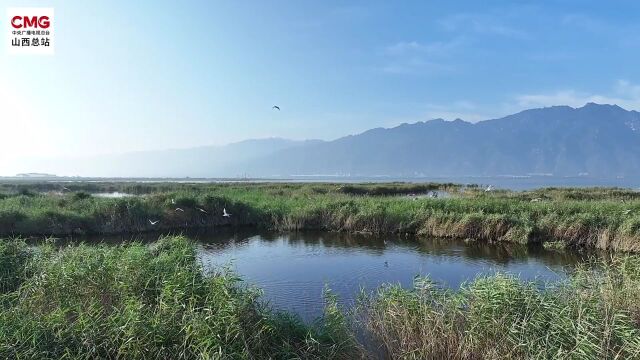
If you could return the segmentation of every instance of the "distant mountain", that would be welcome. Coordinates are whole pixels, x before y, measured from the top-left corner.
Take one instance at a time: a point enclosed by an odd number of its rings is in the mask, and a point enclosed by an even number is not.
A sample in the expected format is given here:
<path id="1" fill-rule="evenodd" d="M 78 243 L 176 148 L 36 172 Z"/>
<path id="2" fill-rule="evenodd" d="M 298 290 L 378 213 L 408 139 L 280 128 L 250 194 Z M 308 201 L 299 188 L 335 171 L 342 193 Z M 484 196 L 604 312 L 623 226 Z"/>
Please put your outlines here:
<path id="1" fill-rule="evenodd" d="M 603 177 L 628 176 L 640 176 L 640 113 L 626 110 L 614 105 L 601 105 L 590 103 L 580 108 L 560 106 L 528 110 L 502 118 L 474 123 L 457 120 L 448 122 L 441 119 L 402 125 L 390 129 L 376 128 L 357 135 L 344 137 L 333 141 L 308 145 L 294 150 L 284 149 L 245 166 L 257 174 L 331 174 L 411 176 L 515 175 L 538 174 L 551 174 L 559 176 L 585 175 Z"/>
<path id="2" fill-rule="evenodd" d="M 301 146 L 319 144 L 320 140 L 297 141 L 278 138 L 267 138 L 265 139 L 247 140 L 223 146 L 205 146 L 192 148 L 137 152 L 81 158 L 59 159 L 33 159 L 28 166 L 32 168 L 42 169 L 56 174 L 107 177 L 214 177 L 219 176 L 236 177 L 253 176 L 249 168 L 239 167 L 236 164 L 244 164 L 256 159 L 268 156 L 284 149 L 293 149 Z"/>
<path id="3" fill-rule="evenodd" d="M 640 112 L 626 110 L 614 105 L 601 105 L 590 103 L 580 108 L 558 106 L 528 110 L 502 118 L 471 123 L 462 120 L 446 121 L 439 119 L 411 124 L 403 124 L 390 129 L 379 128 L 329 141 L 294 141 L 276 138 L 245 141 L 224 146 L 211 146 L 186 149 L 142 152 L 98 157 L 85 160 L 50 161 L 27 170 L 69 175 L 157 177 L 259 177 L 300 175 L 403 176 L 477 176 L 551 174 L 557 176 L 640 177 Z"/>

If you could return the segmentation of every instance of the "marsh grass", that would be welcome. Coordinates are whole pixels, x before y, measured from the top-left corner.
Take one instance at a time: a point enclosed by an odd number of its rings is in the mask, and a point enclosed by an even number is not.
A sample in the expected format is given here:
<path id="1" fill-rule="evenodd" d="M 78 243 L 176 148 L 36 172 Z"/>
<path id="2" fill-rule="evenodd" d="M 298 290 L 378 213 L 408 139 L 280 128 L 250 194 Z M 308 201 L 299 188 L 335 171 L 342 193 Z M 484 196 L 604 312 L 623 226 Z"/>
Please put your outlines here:
<path id="1" fill-rule="evenodd" d="M 373 335 L 374 343 L 387 359 L 593 359 L 638 358 L 640 354 L 640 329 L 638 321 L 640 298 L 638 257 L 622 257 L 608 263 L 599 263 L 597 268 L 581 268 L 565 283 L 548 284 L 543 288 L 537 283 L 520 281 L 512 276 L 501 274 L 479 278 L 464 285 L 460 291 L 443 290 L 427 279 L 417 279 L 415 289 L 408 290 L 395 286 L 381 288 L 377 293 L 363 296 L 358 306 L 359 318 L 363 327 Z"/>
<path id="2" fill-rule="evenodd" d="M 182 237 L 166 237 L 148 245 L 133 243 L 115 246 L 99 245 L 80 245 L 57 248 L 48 243 L 29 248 L 23 240 L 2 240 L 0 248 L 0 284 L 0 358 L 51 359 L 67 358 L 82 359 L 349 359 L 380 357 L 394 359 L 571 359 L 638 358 L 640 354 L 640 255 L 619 255 L 594 261 L 573 269 L 566 280 L 554 283 L 523 282 L 511 275 L 502 274 L 480 277 L 465 284 L 459 289 L 447 289 L 426 278 L 415 278 L 413 290 L 387 284 L 372 293 L 363 293 L 352 311 L 340 308 L 336 297 L 328 288 L 325 292 L 326 306 L 324 316 L 308 325 L 293 314 L 275 311 L 260 301 L 260 290 L 246 286 L 234 273 L 221 269 L 204 274 L 193 243 Z"/>
<path id="3" fill-rule="evenodd" d="M 28 263 L 32 258 L 31 252 L 23 241 L 2 241 L 0 244 L 0 294 L 8 293 L 16 290 L 28 276 Z"/>
<path id="4" fill-rule="evenodd" d="M 623 189 L 545 189 L 527 192 L 496 191 L 487 193 L 477 187 L 461 187 L 450 184 L 278 184 L 261 183 L 249 184 L 163 184 L 137 185 L 125 184 L 103 184 L 121 191 L 147 192 L 145 196 L 111 199 L 94 197 L 82 192 L 60 194 L 14 193 L 0 200 L 0 236 L 107 234 L 192 228 L 214 228 L 220 226 L 254 226 L 276 230 L 319 230 L 373 233 L 415 234 L 429 236 L 524 243 L 558 241 L 569 247 L 591 247 L 611 250 L 640 251 L 640 193 Z M 414 200 L 402 194 L 424 191 L 442 189 L 454 192 L 456 196 L 438 199 L 424 198 Z M 234 215 L 230 218 L 221 217 L 223 207 Z M 148 219 L 161 220 L 157 225 L 151 225 Z M 91 189 L 100 188 L 101 184 L 90 184 Z M 178 206 L 185 212 L 175 211 Z"/>
<path id="5" fill-rule="evenodd" d="M 26 267 L 29 255 L 16 257 L 11 255 L 23 254 L 24 243 L 20 241 L 5 241 L 0 264 L 5 271 L 2 280 L 4 288 L 0 311 L 0 358 L 58 359 L 62 358 L 147 359 L 181 359 L 346 358 L 354 352 L 352 343 L 334 335 L 346 333 L 344 319 L 337 316 L 335 306 L 330 304 L 326 322 L 321 320 L 313 327 L 303 324 L 297 317 L 273 312 L 258 300 L 260 292 L 242 285 L 239 278 L 228 272 L 205 275 L 197 259 L 194 245 L 182 237 L 162 238 L 152 246 L 133 244 L 117 246 L 75 246 L 56 251 L 41 252 L 37 263 Z M 31 269 L 27 277 L 22 267 Z"/>

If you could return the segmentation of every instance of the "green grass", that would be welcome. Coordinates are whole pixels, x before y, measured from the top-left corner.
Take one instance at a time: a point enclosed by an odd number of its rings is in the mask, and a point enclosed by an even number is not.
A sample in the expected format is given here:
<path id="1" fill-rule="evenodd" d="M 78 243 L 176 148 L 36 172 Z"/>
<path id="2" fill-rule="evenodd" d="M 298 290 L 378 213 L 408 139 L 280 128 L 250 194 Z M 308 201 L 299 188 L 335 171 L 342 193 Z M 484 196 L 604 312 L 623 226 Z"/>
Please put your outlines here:
<path id="1" fill-rule="evenodd" d="M 325 292 L 326 307 L 324 316 L 311 324 L 303 324 L 296 315 L 275 311 L 260 301 L 260 290 L 246 287 L 237 276 L 223 269 L 205 274 L 196 256 L 195 245 L 183 237 L 168 237 L 149 245 L 134 243 L 115 246 L 81 245 L 56 248 L 48 244 L 29 247 L 21 240 L 2 240 L 0 250 L 0 358 L 37 359 L 118 359 L 352 359 L 372 357 L 376 354 L 395 359 L 573 359 L 640 358 L 640 255 L 619 255 L 574 269 L 566 281 L 547 284 L 520 281 L 510 275 L 500 274 L 474 279 L 458 289 L 447 290 L 425 278 L 416 278 L 413 290 L 387 284 L 372 293 L 363 293 L 354 309 L 348 312 L 337 306 L 337 300 L 330 290 Z"/>
<path id="2" fill-rule="evenodd" d="M 591 247 L 611 250 L 640 251 L 640 193 L 631 190 L 602 188 L 584 189 L 544 189 L 526 192 L 495 191 L 488 193 L 477 187 L 463 187 L 451 184 L 316 184 L 312 183 L 194 184 L 80 183 L 73 185 L 80 190 L 115 190 L 146 194 L 142 196 L 113 199 L 99 198 L 83 192 L 59 194 L 43 194 L 35 192 L 41 184 L 20 185 L 22 192 L 8 192 L 0 201 L 0 235 L 5 236 L 105 234 L 195 228 L 214 228 L 220 226 L 255 226 L 277 230 L 298 230 L 307 229 L 350 232 L 411 234 L 481 240 L 525 243 L 554 241 L 563 243 L 567 247 Z M 415 193 L 422 194 L 435 189 L 450 191 L 454 196 L 450 198 L 414 198 L 404 195 Z M 223 208 L 234 215 L 230 219 L 221 217 Z M 150 225 L 149 219 L 161 221 L 156 225 Z M 182 208 L 184 212 L 175 211 L 176 207 Z"/>
<path id="3" fill-rule="evenodd" d="M 386 357 L 397 359 L 630 359 L 640 357 L 640 257 L 621 257 L 608 264 L 599 264 L 597 269 L 581 268 L 565 283 L 547 284 L 544 291 L 535 283 L 524 283 L 510 276 L 502 274 L 477 279 L 465 285 L 458 291 L 442 290 L 427 279 L 416 279 L 416 289 L 408 290 L 396 286 L 384 287 L 372 295 L 363 295 L 358 310 L 361 324 L 371 335 L 374 343 L 379 345 Z"/>
<path id="4" fill-rule="evenodd" d="M 75 246 L 56 251 L 49 247 L 28 251 L 23 242 L 4 240 L 5 247 L 0 250 L 0 268 L 5 270 L 1 279 L 4 286 L 0 301 L 0 358 L 57 359 L 65 358 L 76 359 L 115 358 L 138 359 L 233 359 L 348 358 L 355 350 L 355 344 L 347 334 L 344 318 L 336 314 L 335 304 L 330 298 L 326 317 L 313 326 L 304 325 L 296 316 L 274 312 L 258 301 L 259 291 L 244 287 L 239 278 L 228 272 L 205 275 L 196 257 L 195 246 L 184 238 L 162 238 L 152 246 L 133 244 L 117 246 Z"/>

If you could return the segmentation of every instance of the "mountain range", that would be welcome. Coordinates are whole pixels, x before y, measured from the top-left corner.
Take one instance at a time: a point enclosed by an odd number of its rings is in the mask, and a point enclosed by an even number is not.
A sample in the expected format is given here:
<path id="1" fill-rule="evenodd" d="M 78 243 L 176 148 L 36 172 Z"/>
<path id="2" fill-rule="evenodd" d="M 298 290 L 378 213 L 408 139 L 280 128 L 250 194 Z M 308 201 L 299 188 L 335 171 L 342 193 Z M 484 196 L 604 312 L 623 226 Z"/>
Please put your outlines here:
<path id="1" fill-rule="evenodd" d="M 527 110 L 505 117 L 472 123 L 461 120 L 447 121 L 440 119 L 401 125 L 391 128 L 378 128 L 330 141 L 315 140 L 297 141 L 275 138 L 248 140 L 223 146 L 206 146 L 187 149 L 152 151 L 103 156 L 80 160 L 48 161 L 35 171 L 68 175 L 146 177 L 287 177 L 296 175 L 389 176 L 405 177 L 424 176 L 485 176 L 547 174 L 557 176 L 640 177 L 640 112 L 628 111 L 618 106 L 589 103 L 582 107 L 557 106 Z"/>

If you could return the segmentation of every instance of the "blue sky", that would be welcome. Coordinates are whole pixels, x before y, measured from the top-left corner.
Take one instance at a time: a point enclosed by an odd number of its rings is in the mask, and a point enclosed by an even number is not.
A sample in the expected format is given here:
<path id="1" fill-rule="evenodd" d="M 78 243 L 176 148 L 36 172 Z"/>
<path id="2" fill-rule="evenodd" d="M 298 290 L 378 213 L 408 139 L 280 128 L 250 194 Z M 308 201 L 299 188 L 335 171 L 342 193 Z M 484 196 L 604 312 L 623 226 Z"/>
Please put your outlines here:
<path id="1" fill-rule="evenodd" d="M 7 164 L 28 156 L 74 156 L 228 143 L 244 139 L 275 136 L 298 139 L 311 138 L 331 139 L 375 127 L 387 127 L 439 117 L 474 121 L 506 115 L 527 108 L 560 104 L 580 106 L 589 101 L 618 104 L 629 109 L 640 109 L 640 2 L 632 1 L 239 1 L 4 1 L 5 6 L 50 6 L 55 8 L 56 53 L 52 56 L 9 56 L 4 45 L 0 54 L 0 121 L 3 133 L 0 156 L 5 165 L 0 174 L 11 171 Z M 279 113 L 271 108 L 275 103 L 283 109 Z"/>

